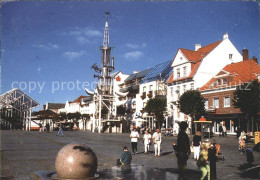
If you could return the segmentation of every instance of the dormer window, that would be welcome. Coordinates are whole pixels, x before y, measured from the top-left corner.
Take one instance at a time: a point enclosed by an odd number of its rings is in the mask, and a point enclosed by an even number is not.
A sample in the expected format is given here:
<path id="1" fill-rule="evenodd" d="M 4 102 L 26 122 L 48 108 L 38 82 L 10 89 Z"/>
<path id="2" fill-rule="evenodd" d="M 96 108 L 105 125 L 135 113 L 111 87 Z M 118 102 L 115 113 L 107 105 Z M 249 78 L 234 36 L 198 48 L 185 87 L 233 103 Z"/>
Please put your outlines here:
<path id="1" fill-rule="evenodd" d="M 221 84 L 221 79 L 218 79 L 217 81 L 217 85 L 220 86 Z"/>
<path id="2" fill-rule="evenodd" d="M 225 85 L 227 84 L 227 79 L 225 78 L 222 79 L 222 84 Z"/>
<path id="3" fill-rule="evenodd" d="M 233 54 L 229 54 L 229 60 L 233 60 L 232 59 Z"/>

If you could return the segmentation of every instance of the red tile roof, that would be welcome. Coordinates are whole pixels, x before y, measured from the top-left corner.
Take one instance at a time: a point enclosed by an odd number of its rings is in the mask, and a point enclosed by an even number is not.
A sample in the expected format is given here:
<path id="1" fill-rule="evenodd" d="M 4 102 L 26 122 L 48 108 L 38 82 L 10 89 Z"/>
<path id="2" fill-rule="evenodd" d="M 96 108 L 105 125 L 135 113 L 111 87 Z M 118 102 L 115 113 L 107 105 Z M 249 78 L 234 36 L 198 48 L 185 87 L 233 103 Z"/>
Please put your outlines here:
<path id="1" fill-rule="evenodd" d="M 181 51 L 188 60 L 193 62 L 195 62 L 191 64 L 191 72 L 189 76 L 177 79 L 174 79 L 173 77 L 173 73 L 172 76 L 168 79 L 167 83 L 171 83 L 172 82 L 181 80 L 186 79 L 193 77 L 197 70 L 200 64 L 202 59 L 210 53 L 213 49 L 219 45 L 222 40 L 220 40 L 218 41 L 213 43 L 206 46 L 202 47 L 196 51 L 184 49 L 182 48 L 178 49 L 181 50 Z"/>
<path id="2" fill-rule="evenodd" d="M 201 91 L 213 89 L 217 89 L 221 87 L 224 87 L 238 85 L 246 82 L 253 81 L 253 80 L 258 78 L 257 75 L 259 76 L 260 74 L 260 67 L 255 60 L 251 59 L 240 62 L 230 64 L 226 66 L 219 72 L 216 77 L 213 78 L 202 87 L 200 89 Z M 226 85 L 217 86 L 211 86 L 212 84 L 213 83 L 217 81 L 218 77 L 217 78 L 218 75 L 222 75 L 221 78 L 226 77 L 226 78 L 228 81 Z M 226 76 L 223 76 L 223 71 L 225 71 L 227 72 Z"/>
<path id="3" fill-rule="evenodd" d="M 82 98 L 88 97 L 86 96 L 81 96 L 79 97 L 72 102 L 73 103 L 81 103 Z"/>
<path id="4" fill-rule="evenodd" d="M 196 51 L 190 50 L 185 49 L 181 48 L 180 49 L 187 59 L 191 61 L 195 61 L 196 62 L 201 60 L 210 53 L 213 49 L 219 45 L 222 40 L 220 40 L 218 41 L 213 43 L 206 46 L 202 47 Z"/>

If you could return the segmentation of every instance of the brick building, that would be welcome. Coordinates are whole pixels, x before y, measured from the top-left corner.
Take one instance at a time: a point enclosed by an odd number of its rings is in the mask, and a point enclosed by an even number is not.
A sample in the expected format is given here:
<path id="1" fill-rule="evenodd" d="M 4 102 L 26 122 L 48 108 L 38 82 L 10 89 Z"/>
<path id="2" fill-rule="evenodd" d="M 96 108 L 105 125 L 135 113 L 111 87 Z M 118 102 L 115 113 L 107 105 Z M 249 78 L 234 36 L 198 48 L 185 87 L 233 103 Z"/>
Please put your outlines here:
<path id="1" fill-rule="evenodd" d="M 251 82 L 255 79 L 260 79 L 260 67 L 257 62 L 255 58 L 251 59 L 247 59 L 249 55 L 245 55 L 248 51 L 243 50 L 243 62 L 233 63 L 226 66 L 215 76 L 207 83 L 203 87 L 199 88 L 205 100 L 205 108 L 207 113 L 206 118 L 214 122 L 213 128 L 213 132 L 218 132 L 219 124 L 225 124 L 227 128 L 227 132 L 230 134 L 235 134 L 235 129 L 239 127 L 243 129 L 247 128 L 246 119 L 247 119 L 246 115 L 241 112 L 240 109 L 234 107 L 233 105 L 234 93 L 237 87 L 246 82 Z"/>

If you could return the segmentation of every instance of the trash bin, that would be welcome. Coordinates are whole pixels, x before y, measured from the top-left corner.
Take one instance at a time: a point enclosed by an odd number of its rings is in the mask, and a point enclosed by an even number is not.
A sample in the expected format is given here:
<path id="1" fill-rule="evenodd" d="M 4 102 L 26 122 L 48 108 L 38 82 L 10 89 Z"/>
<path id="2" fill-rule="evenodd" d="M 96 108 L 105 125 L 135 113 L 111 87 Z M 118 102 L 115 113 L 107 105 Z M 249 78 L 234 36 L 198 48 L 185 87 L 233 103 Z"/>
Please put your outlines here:
<path id="1" fill-rule="evenodd" d="M 255 140 L 255 144 L 259 143 L 260 141 L 260 131 L 256 131 L 255 133 L 254 131 Z"/>

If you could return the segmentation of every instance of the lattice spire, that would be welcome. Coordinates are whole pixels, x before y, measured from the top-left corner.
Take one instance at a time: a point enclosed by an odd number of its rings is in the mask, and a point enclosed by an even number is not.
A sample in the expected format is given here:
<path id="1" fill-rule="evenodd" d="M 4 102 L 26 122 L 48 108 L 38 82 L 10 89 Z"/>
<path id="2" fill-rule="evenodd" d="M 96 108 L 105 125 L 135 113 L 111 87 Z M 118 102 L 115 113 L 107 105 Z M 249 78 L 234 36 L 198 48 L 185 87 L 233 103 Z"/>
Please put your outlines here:
<path id="1" fill-rule="evenodd" d="M 109 37 L 108 22 L 108 16 L 111 14 L 107 11 L 105 12 L 106 16 L 106 20 L 104 34 L 103 47 L 109 47 Z"/>

